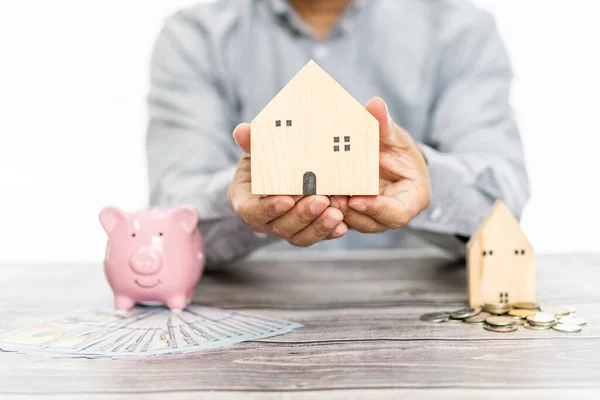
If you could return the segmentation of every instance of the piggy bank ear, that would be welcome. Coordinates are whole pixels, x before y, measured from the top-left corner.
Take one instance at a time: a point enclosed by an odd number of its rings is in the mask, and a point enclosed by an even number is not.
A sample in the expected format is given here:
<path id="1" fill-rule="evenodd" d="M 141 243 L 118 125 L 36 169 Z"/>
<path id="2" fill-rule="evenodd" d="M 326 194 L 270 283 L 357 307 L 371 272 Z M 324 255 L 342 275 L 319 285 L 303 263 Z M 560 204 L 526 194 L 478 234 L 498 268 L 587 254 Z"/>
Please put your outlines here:
<path id="1" fill-rule="evenodd" d="M 177 221 L 184 230 L 190 233 L 197 227 L 198 219 L 198 213 L 195 207 L 188 205 L 184 205 L 174 209 L 169 212 L 170 217 Z"/>
<path id="2" fill-rule="evenodd" d="M 118 223 L 126 218 L 126 214 L 118 208 L 114 207 L 105 207 L 101 212 L 99 217 L 102 225 L 106 233 L 110 235 L 111 232 Z"/>

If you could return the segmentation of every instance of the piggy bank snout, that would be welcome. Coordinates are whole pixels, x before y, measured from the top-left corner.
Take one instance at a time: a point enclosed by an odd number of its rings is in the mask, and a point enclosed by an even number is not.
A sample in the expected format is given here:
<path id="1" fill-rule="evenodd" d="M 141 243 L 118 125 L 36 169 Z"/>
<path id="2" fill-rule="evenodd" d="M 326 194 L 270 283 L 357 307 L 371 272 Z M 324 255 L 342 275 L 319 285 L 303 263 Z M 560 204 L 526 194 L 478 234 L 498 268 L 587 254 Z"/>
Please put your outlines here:
<path id="1" fill-rule="evenodd" d="M 133 270 L 137 273 L 144 275 L 149 275 L 154 274 L 159 272 L 162 267 L 163 263 L 162 255 L 157 251 L 153 249 L 140 249 L 131 255 L 130 260 L 130 265 Z"/>

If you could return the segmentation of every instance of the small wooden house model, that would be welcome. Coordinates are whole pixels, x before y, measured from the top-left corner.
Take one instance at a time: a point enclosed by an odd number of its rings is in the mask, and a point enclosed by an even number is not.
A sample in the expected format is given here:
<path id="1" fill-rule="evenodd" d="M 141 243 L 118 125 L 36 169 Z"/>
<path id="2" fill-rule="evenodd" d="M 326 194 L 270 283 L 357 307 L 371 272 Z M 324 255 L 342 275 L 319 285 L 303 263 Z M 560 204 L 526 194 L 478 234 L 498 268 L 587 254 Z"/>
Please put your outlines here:
<path id="1" fill-rule="evenodd" d="M 311 59 L 251 122 L 251 155 L 252 193 L 258 195 L 379 195 L 379 125 L 377 120 L 327 73 Z"/>
<path id="2" fill-rule="evenodd" d="M 502 201 L 496 201 L 489 214 L 476 231 L 467 244 L 467 273 L 469 302 L 471 307 L 477 307 L 486 303 L 495 304 L 501 303 L 512 304 L 518 302 L 536 302 L 535 257 L 532 246 L 521 229 L 520 225 Z"/>

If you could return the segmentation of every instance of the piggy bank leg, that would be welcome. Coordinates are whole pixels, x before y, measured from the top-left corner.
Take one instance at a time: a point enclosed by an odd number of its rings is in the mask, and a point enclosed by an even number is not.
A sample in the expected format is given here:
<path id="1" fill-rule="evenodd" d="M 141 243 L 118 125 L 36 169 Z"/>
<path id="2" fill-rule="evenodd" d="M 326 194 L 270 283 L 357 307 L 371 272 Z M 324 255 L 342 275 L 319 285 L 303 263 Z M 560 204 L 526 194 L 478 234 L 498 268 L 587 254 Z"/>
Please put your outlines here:
<path id="1" fill-rule="evenodd" d="M 129 297 L 121 295 L 116 295 L 115 298 L 115 308 L 118 310 L 127 310 L 131 309 L 135 305 L 135 301 Z"/>
<path id="2" fill-rule="evenodd" d="M 186 308 L 187 304 L 185 296 L 181 295 L 175 295 L 167 300 L 166 303 L 167 307 L 171 309 L 174 312 L 179 312 L 184 309 Z"/>

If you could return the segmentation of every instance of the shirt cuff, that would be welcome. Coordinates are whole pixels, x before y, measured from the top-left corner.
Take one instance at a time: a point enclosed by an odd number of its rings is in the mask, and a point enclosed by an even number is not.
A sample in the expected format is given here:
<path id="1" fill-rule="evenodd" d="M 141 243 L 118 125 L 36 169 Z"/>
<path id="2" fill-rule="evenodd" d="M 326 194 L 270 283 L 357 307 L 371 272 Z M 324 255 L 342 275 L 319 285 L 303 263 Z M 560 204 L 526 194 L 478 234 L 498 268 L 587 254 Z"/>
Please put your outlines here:
<path id="1" fill-rule="evenodd" d="M 228 191 L 237 167 L 232 167 L 217 172 L 211 180 L 203 189 L 204 197 L 196 201 L 197 206 L 200 217 L 199 226 L 205 243 L 207 255 L 207 269 L 232 262 L 245 257 L 254 251 L 271 243 L 278 241 L 280 239 L 256 232 L 242 221 L 229 206 Z"/>
<path id="2" fill-rule="evenodd" d="M 253 229 L 246 225 L 237 217 L 208 223 L 200 224 L 200 229 L 204 237 L 207 250 L 207 268 L 212 269 L 216 267 L 236 261 L 249 255 L 254 251 L 275 242 L 279 241 L 280 239 L 256 233 Z"/>
<path id="3" fill-rule="evenodd" d="M 236 171 L 236 167 L 234 166 L 217 172 L 214 176 L 203 189 L 203 193 L 206 193 L 206 198 L 200 201 L 199 215 L 201 220 L 206 219 L 224 218 L 235 217 L 235 214 L 229 204 L 228 191 Z"/>
<path id="4" fill-rule="evenodd" d="M 481 194 L 471 181 L 471 175 L 465 165 L 454 155 L 442 153 L 425 144 L 419 144 L 427 163 L 431 185 L 431 200 L 429 208 L 423 211 L 408 224 L 409 228 L 451 235 L 470 236 L 475 230 L 474 222 L 479 221 L 485 216 L 474 215 L 481 211 Z"/>

